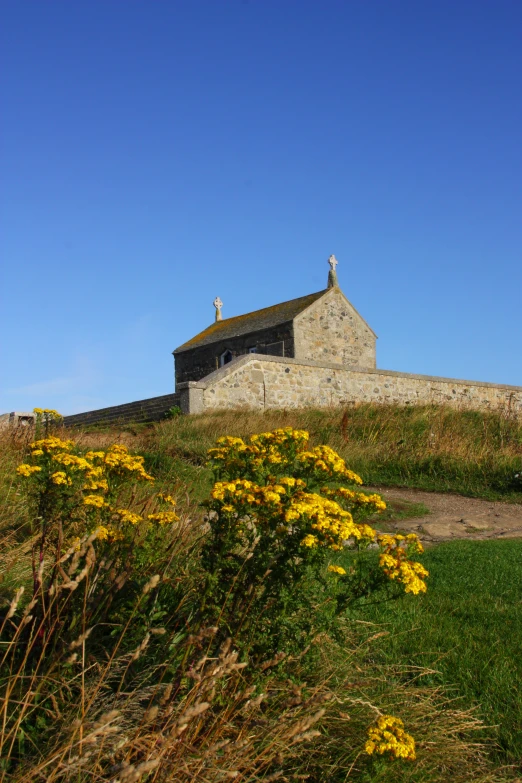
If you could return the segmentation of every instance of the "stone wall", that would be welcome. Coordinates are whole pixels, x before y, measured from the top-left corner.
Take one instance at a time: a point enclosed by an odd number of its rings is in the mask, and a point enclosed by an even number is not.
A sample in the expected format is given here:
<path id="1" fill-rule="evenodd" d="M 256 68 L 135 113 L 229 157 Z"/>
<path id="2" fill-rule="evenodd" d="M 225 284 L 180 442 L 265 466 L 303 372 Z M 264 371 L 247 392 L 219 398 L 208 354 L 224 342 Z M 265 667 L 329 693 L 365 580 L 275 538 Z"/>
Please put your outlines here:
<path id="1" fill-rule="evenodd" d="M 181 406 L 184 413 L 196 413 L 212 409 L 225 409 L 246 407 L 255 409 L 272 408 L 323 407 L 362 402 L 413 404 L 438 403 L 464 408 L 481 409 L 507 408 L 522 415 L 522 387 L 417 375 L 377 369 L 356 368 L 344 369 L 338 365 L 276 357 L 250 355 L 239 358 L 196 383 L 180 384 Z"/>
<path id="2" fill-rule="evenodd" d="M 292 322 L 287 322 L 268 329 L 261 330 L 243 335 L 218 341 L 198 348 L 191 348 L 181 352 L 175 352 L 175 370 L 176 390 L 181 382 L 198 381 L 219 367 L 219 358 L 226 350 L 230 350 L 234 357 L 248 354 L 250 347 L 256 347 L 258 353 L 268 354 L 277 352 L 278 355 L 294 357 L 294 344 Z"/>
<path id="3" fill-rule="evenodd" d="M 161 420 L 172 407 L 180 406 L 180 396 L 175 393 L 161 396 L 87 412 L 63 417 L 65 426 L 85 426 L 95 424 L 121 424 L 133 422 L 147 422 Z"/>
<path id="4" fill-rule="evenodd" d="M 294 328 L 295 358 L 343 365 L 376 368 L 376 336 L 370 328 L 343 294 L 338 287 L 332 289 L 329 293 L 314 303 L 294 319 Z"/>

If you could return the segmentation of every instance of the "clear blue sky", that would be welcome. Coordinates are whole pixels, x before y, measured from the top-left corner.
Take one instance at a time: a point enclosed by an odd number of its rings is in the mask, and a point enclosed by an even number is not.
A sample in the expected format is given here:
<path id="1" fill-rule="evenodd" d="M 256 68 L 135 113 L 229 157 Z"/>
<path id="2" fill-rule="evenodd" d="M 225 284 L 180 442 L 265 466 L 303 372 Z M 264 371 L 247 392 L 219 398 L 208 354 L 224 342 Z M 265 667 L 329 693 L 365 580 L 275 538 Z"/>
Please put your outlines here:
<path id="1" fill-rule="evenodd" d="M 4 0 L 1 7 L 1 140 L 2 374 L 0 412 L 42 406 L 70 413 L 172 392 L 174 348 L 208 325 L 214 318 L 213 298 L 221 296 L 225 318 L 322 289 L 327 284 L 327 256 L 336 253 L 341 288 L 378 334 L 378 366 L 389 369 L 522 385 L 522 2 L 515 0 L 127 0 Z"/>

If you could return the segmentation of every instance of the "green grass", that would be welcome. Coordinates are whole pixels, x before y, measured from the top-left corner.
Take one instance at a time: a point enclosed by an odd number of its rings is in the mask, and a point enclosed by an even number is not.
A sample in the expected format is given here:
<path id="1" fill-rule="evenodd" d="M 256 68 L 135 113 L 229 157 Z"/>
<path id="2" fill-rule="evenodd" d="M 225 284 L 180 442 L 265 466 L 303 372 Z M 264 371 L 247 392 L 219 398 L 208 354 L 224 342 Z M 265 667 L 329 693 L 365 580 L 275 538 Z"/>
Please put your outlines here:
<path id="1" fill-rule="evenodd" d="M 490 725 L 499 726 L 494 731 L 498 747 L 499 760 L 510 763 L 521 761 L 522 753 L 522 540 L 497 541 L 459 541 L 444 543 L 429 549 L 421 559 L 430 572 L 427 595 L 419 597 L 408 596 L 400 600 L 367 606 L 358 612 L 357 618 L 374 622 L 389 632 L 381 641 L 374 661 L 391 664 L 397 662 L 414 667 L 428 667 L 435 671 L 422 679 L 428 685 L 444 685 L 453 688 L 456 695 L 463 696 L 469 706 L 477 706 L 481 717 Z"/>

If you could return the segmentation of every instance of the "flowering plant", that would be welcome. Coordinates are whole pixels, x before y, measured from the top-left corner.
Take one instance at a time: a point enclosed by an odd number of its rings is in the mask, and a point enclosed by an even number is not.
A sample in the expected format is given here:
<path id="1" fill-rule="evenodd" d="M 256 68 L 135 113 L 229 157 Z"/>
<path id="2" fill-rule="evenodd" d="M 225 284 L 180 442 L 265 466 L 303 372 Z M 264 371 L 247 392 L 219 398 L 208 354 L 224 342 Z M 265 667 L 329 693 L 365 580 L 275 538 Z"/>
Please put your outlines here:
<path id="1" fill-rule="evenodd" d="M 380 496 L 359 491 L 362 480 L 333 449 L 327 446 L 310 447 L 308 432 L 287 428 L 251 436 L 247 441 L 237 437 L 221 437 L 208 455 L 216 480 L 207 504 L 209 532 L 203 551 L 203 562 L 207 572 L 205 611 L 218 615 L 233 633 L 239 628 L 251 639 L 255 635 L 264 651 L 290 637 L 303 646 L 303 639 L 318 630 L 319 606 L 325 605 L 324 594 L 327 589 L 329 607 L 327 613 L 330 620 L 346 608 L 351 600 L 374 591 L 391 582 L 414 594 L 425 591 L 427 572 L 420 563 L 411 560 L 412 554 L 423 552 L 416 535 L 402 536 L 380 535 L 364 520 L 387 507 Z M 354 554 L 348 569 L 331 561 L 348 551 Z M 371 555 L 374 549 L 381 551 L 378 560 Z"/>
<path id="2" fill-rule="evenodd" d="M 172 525 L 179 520 L 173 508 L 177 503 L 171 496 L 159 493 L 153 500 L 148 493 L 142 497 L 140 505 L 136 501 L 136 483 L 154 484 L 154 478 L 144 469 L 144 457 L 130 453 L 125 445 L 115 444 L 104 450 L 93 450 L 82 453 L 73 440 L 50 435 L 30 443 L 30 460 L 19 465 L 16 472 L 24 482 L 33 508 L 32 518 L 37 526 L 37 544 L 33 549 L 33 578 L 35 595 L 41 587 L 44 570 L 44 560 L 60 562 L 67 550 L 81 549 L 81 542 L 88 538 L 110 546 L 119 541 L 131 546 L 140 528 L 142 541 L 146 538 L 147 527 Z M 131 492 L 133 509 L 127 508 L 123 498 L 127 498 Z"/>
<path id="3" fill-rule="evenodd" d="M 369 755 L 381 755 L 388 754 L 391 758 L 396 759 L 415 760 L 416 756 L 415 749 L 415 742 L 413 737 L 404 731 L 404 725 L 401 719 L 397 717 L 389 715 L 380 715 L 375 723 L 368 730 L 368 737 L 365 747 L 365 752 Z"/>

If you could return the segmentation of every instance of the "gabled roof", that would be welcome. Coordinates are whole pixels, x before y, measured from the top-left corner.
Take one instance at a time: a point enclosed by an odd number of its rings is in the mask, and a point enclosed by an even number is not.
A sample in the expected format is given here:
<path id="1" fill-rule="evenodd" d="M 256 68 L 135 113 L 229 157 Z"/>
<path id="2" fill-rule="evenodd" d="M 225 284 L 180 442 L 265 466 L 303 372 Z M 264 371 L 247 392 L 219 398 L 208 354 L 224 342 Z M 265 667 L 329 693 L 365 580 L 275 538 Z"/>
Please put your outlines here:
<path id="1" fill-rule="evenodd" d="M 177 348 L 174 353 L 180 352 L 210 344 L 224 339 L 228 339 L 273 327 L 292 320 L 299 314 L 324 295 L 330 289 L 326 289 L 316 293 L 301 297 L 266 308 L 242 315 L 217 321 L 194 337 Z"/>

